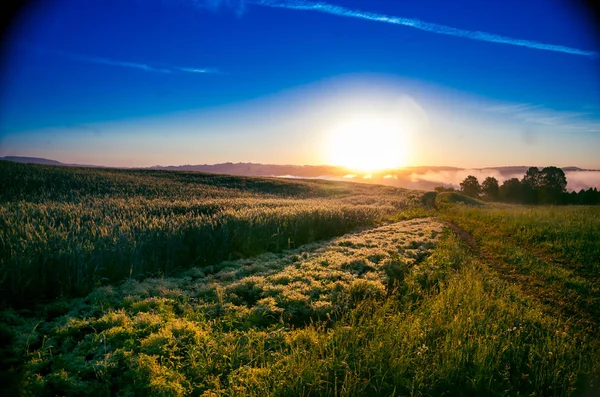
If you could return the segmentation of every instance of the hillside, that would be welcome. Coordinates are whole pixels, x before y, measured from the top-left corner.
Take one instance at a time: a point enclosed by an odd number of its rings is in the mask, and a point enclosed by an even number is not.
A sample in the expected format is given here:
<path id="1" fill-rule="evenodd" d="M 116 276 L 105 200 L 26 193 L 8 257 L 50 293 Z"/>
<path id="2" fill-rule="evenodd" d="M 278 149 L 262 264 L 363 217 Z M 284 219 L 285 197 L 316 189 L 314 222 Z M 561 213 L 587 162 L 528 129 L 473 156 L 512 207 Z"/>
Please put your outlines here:
<path id="1" fill-rule="evenodd" d="M 231 257 L 238 257 L 305 243 L 342 234 L 357 227 L 375 224 L 418 201 L 418 194 L 397 188 L 317 180 L 293 180 L 163 171 L 72 168 L 0 162 L 1 244 L 0 295 L 3 300 L 22 301 L 43 297 L 50 298 L 65 294 L 81 293 L 100 283 L 153 274 L 169 274 L 175 270 L 201 263 L 209 265 Z"/>
<path id="2" fill-rule="evenodd" d="M 32 157 L 12 156 L 7 156 L 3 157 L 0 157 L 0 160 L 21 163 L 41 164 L 48 165 L 67 165 L 55 160 L 51 160 L 43 158 Z"/>
<path id="3" fill-rule="evenodd" d="M 599 269 L 600 207 L 531 207 L 485 203 L 454 193 L 416 192 L 383 186 L 316 180 L 293 180 L 165 171 L 72 168 L 0 162 L 0 276 L 3 307 L 0 311 L 0 381 L 10 396 L 25 393 L 40 396 L 68 395 L 217 396 L 341 395 L 354 396 L 426 395 L 543 395 L 570 396 L 598 394 L 600 345 Z"/>
<path id="4" fill-rule="evenodd" d="M 500 182 L 512 178 L 521 178 L 530 166 L 505 166 L 482 168 L 464 168 L 445 166 L 413 166 L 366 172 L 357 172 L 344 167 L 321 165 L 317 166 L 309 165 L 288 165 L 249 163 L 234 163 L 206 164 L 167 166 L 160 165 L 136 169 L 171 171 L 196 172 L 245 176 L 276 177 L 282 177 L 290 179 L 318 179 L 377 184 L 419 190 L 432 190 L 436 187 L 442 185 L 458 187 L 460 182 L 468 175 L 475 175 L 482 180 L 489 175 L 497 178 Z M 590 188 L 600 188 L 600 170 L 586 169 L 571 166 L 562 168 L 569 180 L 568 191 L 586 190 Z M 99 166 L 56 163 L 52 160 L 24 157 L 3 158 L 12 161 L 44 164 L 51 162 L 56 165 L 83 167 L 104 168 Z"/>

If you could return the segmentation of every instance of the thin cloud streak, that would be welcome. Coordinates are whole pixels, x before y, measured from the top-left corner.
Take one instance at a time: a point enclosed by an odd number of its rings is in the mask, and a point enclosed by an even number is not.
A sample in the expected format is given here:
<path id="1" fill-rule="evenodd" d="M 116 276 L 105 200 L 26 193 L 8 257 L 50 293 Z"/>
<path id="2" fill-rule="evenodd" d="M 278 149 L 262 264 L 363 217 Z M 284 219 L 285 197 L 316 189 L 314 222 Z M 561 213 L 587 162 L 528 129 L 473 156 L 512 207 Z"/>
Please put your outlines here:
<path id="1" fill-rule="evenodd" d="M 180 67 L 175 68 L 180 71 L 191 73 L 195 73 L 216 74 L 224 74 L 218 70 L 219 69 L 211 68 L 196 68 Z"/>
<path id="2" fill-rule="evenodd" d="M 69 53 L 59 52 L 63 55 L 74 60 L 112 66 L 117 66 L 138 69 L 151 72 L 159 73 L 163 73 L 167 74 L 172 73 L 172 69 L 162 68 L 158 68 L 145 64 L 124 61 L 120 61 L 107 58 L 88 56 Z"/>
<path id="3" fill-rule="evenodd" d="M 322 2 L 310 2 L 295 0 L 249 0 L 248 3 L 260 6 L 276 8 L 283 8 L 295 10 L 303 10 L 320 12 L 340 16 L 367 20 L 405 26 L 433 33 L 465 38 L 480 41 L 512 45 L 534 49 L 558 52 L 595 58 L 599 55 L 597 52 L 584 50 L 565 46 L 542 43 L 534 41 L 512 38 L 505 36 L 479 31 L 473 31 L 451 27 L 444 25 L 426 22 L 416 19 L 391 16 L 380 14 L 355 10 Z"/>
<path id="4" fill-rule="evenodd" d="M 149 72 L 168 74 L 184 72 L 184 73 L 205 74 L 219 74 L 219 69 L 209 68 L 174 67 L 160 67 L 147 64 L 117 60 L 109 58 L 91 56 L 62 51 L 60 50 L 49 50 L 52 52 L 73 60 L 112 66 L 123 67 L 143 70 Z"/>
<path id="5" fill-rule="evenodd" d="M 600 122 L 594 114 L 589 112 L 583 112 L 561 111 L 550 109 L 540 105 L 526 103 L 520 104 L 506 104 L 483 107 L 482 110 L 500 115 L 522 122 L 544 126 L 552 126 L 560 129 L 564 131 L 597 133 L 600 132 Z"/>

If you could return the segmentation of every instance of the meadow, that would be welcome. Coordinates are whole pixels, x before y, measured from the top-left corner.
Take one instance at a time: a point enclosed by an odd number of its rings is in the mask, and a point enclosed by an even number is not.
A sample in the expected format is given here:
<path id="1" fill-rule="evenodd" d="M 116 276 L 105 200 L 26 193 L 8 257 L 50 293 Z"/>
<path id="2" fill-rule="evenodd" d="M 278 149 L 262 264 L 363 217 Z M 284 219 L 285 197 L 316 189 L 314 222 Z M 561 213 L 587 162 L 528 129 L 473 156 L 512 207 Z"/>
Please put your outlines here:
<path id="1" fill-rule="evenodd" d="M 250 178 L 194 173 L 49 167 L 0 162 L 0 300 L 12 305 L 26 302 L 87 293 L 94 287 L 131 277 L 141 279 L 149 276 L 168 275 L 183 268 L 214 265 L 225 259 L 239 258 L 267 251 L 276 251 L 343 234 L 357 227 L 375 224 L 418 202 L 418 195 L 402 189 L 323 181 L 289 181 L 272 178 Z"/>
<path id="2" fill-rule="evenodd" d="M 600 234 L 600 207 L 552 207 L 487 204 L 452 193 L 433 195 L 393 188 L 337 182 L 249 178 L 189 173 L 44 167 L 0 163 L 9 173 L 2 173 L 2 285 L 6 307 L 0 312 L 3 384 L 13 395 L 166 396 L 354 396 L 499 395 L 560 396 L 597 395 L 600 360 L 598 257 Z M 15 301 L 32 293 L 29 305 Z"/>

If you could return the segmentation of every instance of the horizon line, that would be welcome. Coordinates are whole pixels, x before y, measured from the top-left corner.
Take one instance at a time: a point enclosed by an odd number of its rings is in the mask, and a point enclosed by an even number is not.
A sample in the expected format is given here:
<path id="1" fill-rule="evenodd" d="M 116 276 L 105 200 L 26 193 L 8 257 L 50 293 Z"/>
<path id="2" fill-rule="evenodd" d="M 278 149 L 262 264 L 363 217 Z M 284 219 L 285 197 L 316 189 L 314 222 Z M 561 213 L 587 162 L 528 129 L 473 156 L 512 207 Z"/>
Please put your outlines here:
<path id="1" fill-rule="evenodd" d="M 263 163 L 258 163 L 250 161 L 241 161 L 237 162 L 229 161 L 211 164 L 197 164 L 161 165 L 157 164 L 149 166 L 123 166 L 113 165 L 91 164 L 69 163 L 58 160 L 41 157 L 13 155 L 0 156 L 0 160 L 31 164 L 36 164 L 45 165 L 39 163 L 9 160 L 12 158 L 17 158 L 58 162 L 57 166 L 68 166 L 97 167 L 121 169 L 147 169 L 155 167 L 163 167 L 210 166 L 215 166 L 229 164 L 235 165 L 242 164 L 246 164 L 266 166 L 273 166 L 284 167 L 288 166 L 301 167 L 326 167 L 337 168 L 359 173 L 369 174 L 376 173 L 382 173 L 389 171 L 400 170 L 414 168 L 454 168 L 458 170 L 480 170 L 506 168 L 535 167 L 542 168 L 555 165 L 512 165 L 468 167 L 464 167 L 448 165 L 413 165 L 382 169 L 381 170 L 363 171 L 353 170 L 352 168 L 339 165 L 323 164 L 285 164 Z M 560 169 L 569 168 L 577 168 L 583 171 L 600 171 L 600 166 L 589 168 L 572 165 L 567 166 L 555 166 Z"/>

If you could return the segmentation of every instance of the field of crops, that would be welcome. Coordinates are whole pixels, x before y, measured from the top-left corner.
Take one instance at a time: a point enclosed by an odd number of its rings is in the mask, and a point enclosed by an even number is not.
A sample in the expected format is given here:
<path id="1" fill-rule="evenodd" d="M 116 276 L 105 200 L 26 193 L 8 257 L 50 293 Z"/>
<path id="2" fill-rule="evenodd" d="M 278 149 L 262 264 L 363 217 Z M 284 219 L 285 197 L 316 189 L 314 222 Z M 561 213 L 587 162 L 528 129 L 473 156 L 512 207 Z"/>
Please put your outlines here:
<path id="1" fill-rule="evenodd" d="M 276 251 L 343 234 L 359 226 L 372 225 L 394 215 L 418 202 L 418 195 L 401 189 L 324 181 L 289 181 L 277 179 L 249 178 L 193 173 L 84 169 L 28 165 L 0 162 L 0 299 L 14 304 L 30 300 L 85 293 L 95 286 L 130 278 L 142 279 L 147 276 L 168 275 L 183 268 L 213 265 L 223 260 L 244 257 L 267 251 Z"/>
<path id="2" fill-rule="evenodd" d="M 247 178 L 204 174 L 25 166 L 0 162 L 8 173 L 1 173 L 2 285 L 6 308 L 0 312 L 0 382 L 10 395 L 145 396 L 350 396 L 501 395 L 556 396 L 599 395 L 600 345 L 599 276 L 600 207 L 530 207 L 485 204 L 459 195 L 433 195 L 377 186 L 333 182 Z M 23 297 L 42 304 L 16 304 Z M 420 203 L 438 207 L 437 211 L 424 208 Z"/>

